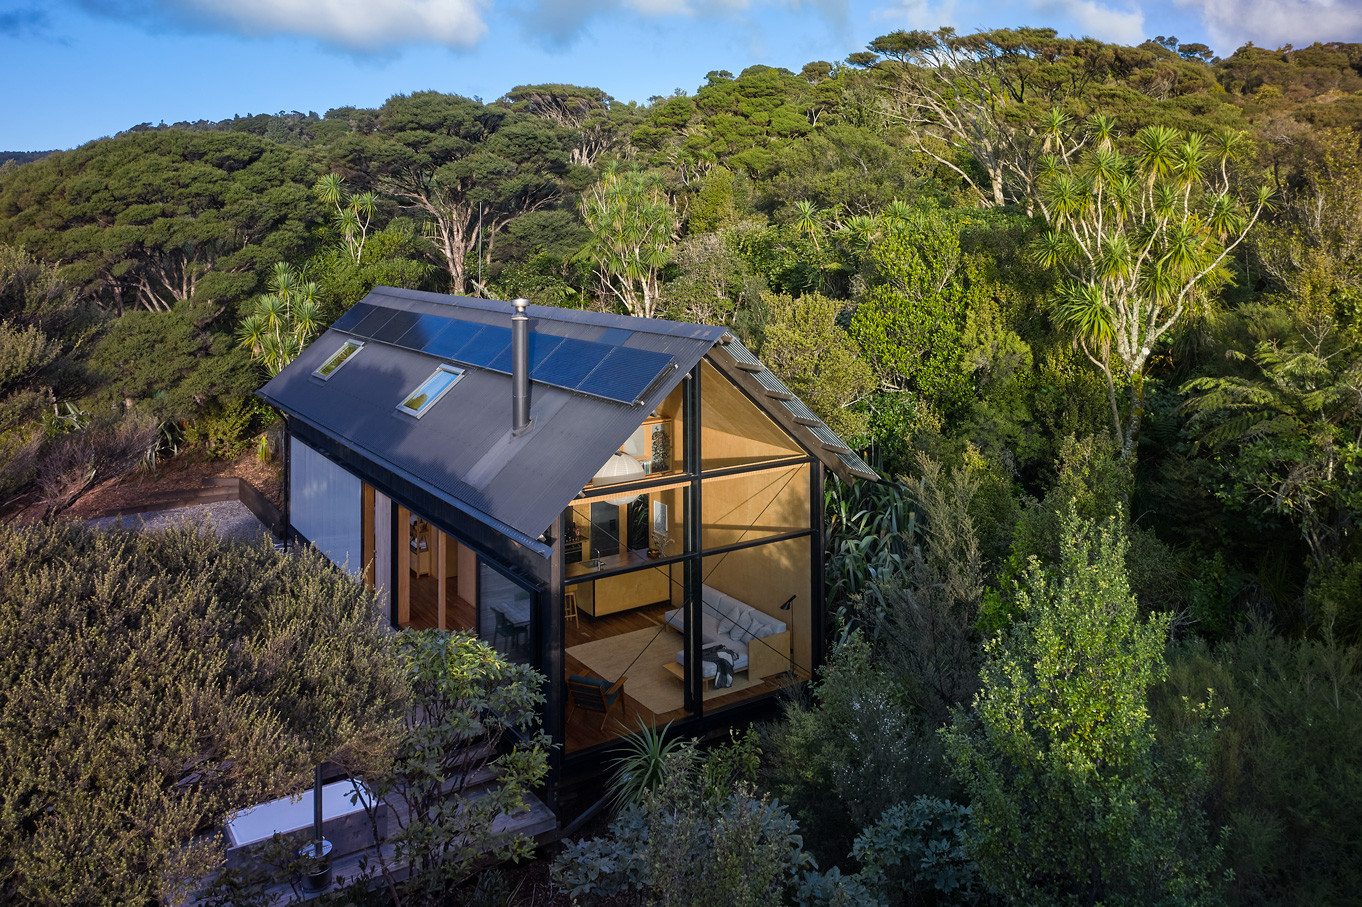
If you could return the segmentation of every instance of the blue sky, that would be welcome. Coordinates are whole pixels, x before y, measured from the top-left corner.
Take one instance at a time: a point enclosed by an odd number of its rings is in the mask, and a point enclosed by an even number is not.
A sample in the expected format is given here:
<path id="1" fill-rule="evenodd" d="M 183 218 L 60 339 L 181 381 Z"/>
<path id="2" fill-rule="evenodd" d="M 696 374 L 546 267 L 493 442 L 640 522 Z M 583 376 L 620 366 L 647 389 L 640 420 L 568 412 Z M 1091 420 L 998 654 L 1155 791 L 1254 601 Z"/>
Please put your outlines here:
<path id="1" fill-rule="evenodd" d="M 620 101 L 641 101 L 679 89 L 692 93 L 717 68 L 736 73 L 756 62 L 798 70 L 810 60 L 840 61 L 876 37 L 900 28 L 955 27 L 962 32 L 1030 24 L 1131 45 L 1158 34 L 1206 43 L 1223 55 L 1249 40 L 1261 46 L 1305 45 L 1317 40 L 1362 41 L 1362 0 L 1013 0 L 1004 4 L 982 0 L 0 0 L 0 74 L 8 88 L 0 105 L 0 150 L 21 151 L 71 147 L 137 125 L 294 110 L 323 112 L 338 106 L 377 107 L 394 94 L 431 89 L 494 100 L 518 84 L 556 82 L 599 87 Z"/>

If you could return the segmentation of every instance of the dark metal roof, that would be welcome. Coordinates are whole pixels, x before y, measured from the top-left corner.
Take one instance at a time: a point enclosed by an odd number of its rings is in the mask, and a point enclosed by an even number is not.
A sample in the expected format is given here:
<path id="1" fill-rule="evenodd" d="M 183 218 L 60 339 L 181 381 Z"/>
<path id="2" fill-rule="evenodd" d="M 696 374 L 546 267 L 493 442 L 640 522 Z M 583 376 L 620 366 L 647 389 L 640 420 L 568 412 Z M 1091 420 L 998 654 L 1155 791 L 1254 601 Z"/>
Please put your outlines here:
<path id="1" fill-rule="evenodd" d="M 519 542 L 546 554 L 539 537 L 606 461 L 715 344 L 732 339 L 723 328 L 532 305 L 527 308 L 531 338 L 531 430 L 513 437 L 509 357 L 501 348 L 501 329 L 509 335 L 511 303 L 378 287 L 258 392 L 264 400 L 403 478 L 424 487 Z M 397 410 L 397 405 L 446 361 L 464 368 L 464 377 L 418 419 Z M 841 475 L 877 476 L 847 464 L 848 448 L 814 436 L 783 413 L 809 451 Z M 324 381 L 312 373 L 349 338 L 366 344 Z M 754 398 L 783 396 L 781 383 L 763 368 Z"/>

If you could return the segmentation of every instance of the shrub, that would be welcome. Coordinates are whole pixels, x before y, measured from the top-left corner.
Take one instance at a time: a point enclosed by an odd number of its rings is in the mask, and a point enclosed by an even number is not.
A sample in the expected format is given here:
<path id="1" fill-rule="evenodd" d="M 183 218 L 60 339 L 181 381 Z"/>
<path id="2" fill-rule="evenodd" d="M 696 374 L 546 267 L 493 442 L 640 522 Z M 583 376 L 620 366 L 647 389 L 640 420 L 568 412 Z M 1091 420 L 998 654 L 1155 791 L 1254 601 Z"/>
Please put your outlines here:
<path id="1" fill-rule="evenodd" d="M 749 737 L 738 740 L 718 756 L 701 763 L 689 742 L 690 752 L 675 752 L 666 757 L 661 782 L 637 803 L 626 805 L 611 824 L 608 837 L 568 843 L 553 865 L 553 878 L 575 898 L 591 900 L 640 891 L 647 902 L 662 905 L 726 904 L 736 907 L 767 907 L 792 900 L 801 886 L 838 889 L 838 878 L 817 880 L 813 858 L 804 851 L 797 824 L 779 803 L 756 794 L 751 784 L 739 777 L 756 740 Z"/>
<path id="2" fill-rule="evenodd" d="M 403 632 L 398 638 L 399 656 L 412 691 L 404 721 L 406 726 L 390 763 L 364 778 L 374 795 L 372 802 L 399 801 L 404 808 L 391 816 L 397 830 L 387 838 L 395 853 L 379 852 L 379 867 L 394 893 L 399 891 L 393 872 L 396 863 L 405 866 L 410 878 L 400 887 L 401 903 L 443 904 L 446 890 L 467 880 L 481 860 L 521 858 L 533 851 L 533 841 L 497 831 L 497 821 L 526 809 L 528 792 L 541 783 L 546 773 L 548 740 L 537 731 L 544 678 L 528 666 L 509 663 L 489 645 L 468 634 L 427 630 Z M 483 786 L 492 774 L 497 783 Z M 377 815 L 369 808 L 377 832 Z"/>
<path id="3" fill-rule="evenodd" d="M 316 554 L 283 558 L 264 545 L 227 544 L 187 529 L 148 534 L 102 533 L 60 523 L 21 528 L 0 525 L 0 759 L 0 900 L 42 904 L 145 903 L 172 899 L 220 863 L 220 844 L 197 834 L 235 810 L 301 790 L 317 760 L 331 757 L 353 766 L 385 748 L 394 729 L 393 703 L 403 697 L 403 686 L 371 595 Z"/>
<path id="4" fill-rule="evenodd" d="M 876 823 L 862 832 L 855 841 L 852 854 L 861 864 L 860 879 L 887 904 L 912 904 L 935 898 L 957 902 L 977 900 L 983 893 L 977 866 L 967 854 L 965 844 L 970 814 L 969 808 L 943 799 L 919 796 L 910 803 L 900 803 L 885 811 Z"/>
<path id="5" fill-rule="evenodd" d="M 943 734 L 955 773 L 968 790 L 972 815 L 968 845 L 986 883 L 1009 899 L 1024 901 L 1040 898 L 1061 903 L 1181 903 L 1214 895 L 1211 876 L 1220 853 L 1208 845 L 1205 816 L 1197 802 L 1206 782 L 1197 744 L 1205 741 L 1205 712 L 1194 710 L 1184 726 L 1187 740 L 1162 749 L 1149 714 L 1149 691 L 1163 676 L 1169 618 L 1156 615 L 1142 622 L 1125 573 L 1126 541 L 1116 517 L 1101 525 L 1081 519 L 1071 505 L 1063 517 L 1059 565 L 1049 574 L 1034 559 L 1018 593 L 1024 620 L 988 644 L 974 718 L 962 717 Z"/>
<path id="6" fill-rule="evenodd" d="M 833 653 L 815 690 L 813 703 L 792 702 L 786 709 L 785 720 L 768 728 L 769 784 L 804 827 L 819 830 L 809 845 L 819 860 L 828 863 L 845 857 L 859 831 L 876 820 L 888 807 L 921 794 L 947 795 L 953 787 L 934 726 L 909 705 L 904 695 L 874 663 L 869 645 L 856 633 Z"/>

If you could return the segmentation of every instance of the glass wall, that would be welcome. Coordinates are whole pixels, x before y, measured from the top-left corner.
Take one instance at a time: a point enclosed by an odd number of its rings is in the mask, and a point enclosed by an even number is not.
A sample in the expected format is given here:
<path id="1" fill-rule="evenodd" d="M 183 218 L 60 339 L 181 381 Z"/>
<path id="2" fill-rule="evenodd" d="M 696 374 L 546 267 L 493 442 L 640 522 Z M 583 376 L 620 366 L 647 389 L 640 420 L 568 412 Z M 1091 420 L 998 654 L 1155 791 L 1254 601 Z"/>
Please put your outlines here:
<path id="1" fill-rule="evenodd" d="M 533 596 L 528 590 L 486 563 L 480 563 L 478 571 L 478 604 L 480 624 L 480 636 L 510 661 L 520 663 L 530 663 L 533 659 Z"/>
<path id="2" fill-rule="evenodd" d="M 810 464 L 802 464 L 704 479 L 702 495 L 702 546 L 707 550 L 808 530 L 810 522 Z"/>
<path id="3" fill-rule="evenodd" d="M 639 722 L 656 726 L 684 717 L 684 669 L 678 657 L 684 650 L 684 562 L 676 558 L 683 553 L 687 484 L 670 483 L 613 499 L 584 498 L 564 511 L 564 579 L 565 673 L 576 682 L 612 686 L 626 679 L 606 714 L 576 705 L 569 693 L 567 747 L 571 751 L 593 746 L 637 730 Z"/>
<path id="4" fill-rule="evenodd" d="M 289 458 L 290 506 L 289 518 L 293 529 L 325 554 L 334 563 L 357 575 L 364 570 L 361 515 L 361 481 L 296 438 L 290 438 Z"/>
<path id="5" fill-rule="evenodd" d="M 701 627 L 704 672 L 703 697 L 706 711 L 727 707 L 776 690 L 797 678 L 809 679 L 812 665 L 810 561 L 812 544 L 806 536 L 703 557 Z M 731 681 L 726 686 L 721 675 L 727 665 L 722 662 L 731 662 Z"/>
<path id="6" fill-rule="evenodd" d="M 703 470 L 710 471 L 793 457 L 805 457 L 804 451 L 738 388 L 730 382 L 705 360 L 701 366 L 701 457 Z"/>

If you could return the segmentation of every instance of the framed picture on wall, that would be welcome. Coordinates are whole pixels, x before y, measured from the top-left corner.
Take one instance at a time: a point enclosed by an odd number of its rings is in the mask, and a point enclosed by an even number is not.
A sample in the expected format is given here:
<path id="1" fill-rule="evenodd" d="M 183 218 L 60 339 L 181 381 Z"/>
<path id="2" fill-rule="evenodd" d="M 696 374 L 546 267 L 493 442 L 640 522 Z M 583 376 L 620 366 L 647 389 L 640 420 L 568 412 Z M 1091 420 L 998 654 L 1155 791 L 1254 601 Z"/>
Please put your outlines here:
<path id="1" fill-rule="evenodd" d="M 654 501 L 652 505 L 652 532 L 665 535 L 668 531 L 668 509 L 666 504 L 660 501 Z"/>

